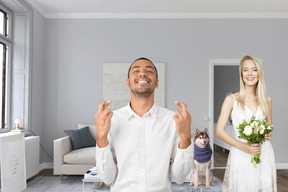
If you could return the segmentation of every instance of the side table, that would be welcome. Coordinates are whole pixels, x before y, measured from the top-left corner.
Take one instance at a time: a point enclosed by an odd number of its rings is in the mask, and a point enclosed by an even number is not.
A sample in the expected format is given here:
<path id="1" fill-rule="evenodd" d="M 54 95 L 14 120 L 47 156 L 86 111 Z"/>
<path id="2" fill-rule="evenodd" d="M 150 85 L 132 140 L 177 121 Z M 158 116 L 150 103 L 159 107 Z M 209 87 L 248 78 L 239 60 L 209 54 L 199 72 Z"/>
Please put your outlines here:
<path id="1" fill-rule="evenodd" d="M 86 178 L 82 179 L 83 184 L 82 187 L 83 185 L 82 190 L 84 192 L 85 187 L 85 183 L 90 183 L 88 182 L 92 183 L 99 182 L 103 182 L 99 175 L 95 175 L 95 176 L 92 177 L 94 178 L 84 179 Z M 97 189 L 93 190 L 96 191 L 97 191 Z"/>

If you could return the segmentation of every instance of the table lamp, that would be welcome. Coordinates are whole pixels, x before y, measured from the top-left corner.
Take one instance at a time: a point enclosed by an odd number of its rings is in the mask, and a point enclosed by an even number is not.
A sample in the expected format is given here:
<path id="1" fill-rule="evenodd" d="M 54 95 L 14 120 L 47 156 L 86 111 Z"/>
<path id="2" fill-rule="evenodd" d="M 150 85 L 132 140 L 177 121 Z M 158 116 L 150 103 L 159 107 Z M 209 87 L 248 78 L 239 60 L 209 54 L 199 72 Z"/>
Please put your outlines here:
<path id="1" fill-rule="evenodd" d="M 15 120 L 16 128 L 15 126 L 14 130 L 21 130 L 23 128 L 20 128 L 19 124 L 20 120 L 18 119 Z"/>

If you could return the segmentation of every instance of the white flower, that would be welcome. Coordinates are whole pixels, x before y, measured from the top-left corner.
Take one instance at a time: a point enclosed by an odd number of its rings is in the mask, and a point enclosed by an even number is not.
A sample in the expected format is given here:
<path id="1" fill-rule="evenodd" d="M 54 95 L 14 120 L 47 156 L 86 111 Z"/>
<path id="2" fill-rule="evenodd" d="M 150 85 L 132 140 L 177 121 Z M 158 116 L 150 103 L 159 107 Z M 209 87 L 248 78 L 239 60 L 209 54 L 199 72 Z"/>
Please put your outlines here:
<path id="1" fill-rule="evenodd" d="M 254 133 L 256 133 L 256 135 L 259 131 L 260 130 L 259 127 L 255 127 L 254 129 Z"/>
<path id="2" fill-rule="evenodd" d="M 253 127 L 257 126 L 258 123 L 255 121 L 251 123 L 251 127 Z"/>
<path id="3" fill-rule="evenodd" d="M 270 124 L 267 128 L 269 130 L 271 130 Z"/>
<path id="4" fill-rule="evenodd" d="M 252 134 L 252 127 L 248 125 L 246 127 L 245 125 L 244 132 L 243 133 L 248 136 Z"/>
<path id="5" fill-rule="evenodd" d="M 265 129 L 265 126 L 264 125 L 260 125 L 259 129 L 260 127 L 260 134 L 263 134 Z"/>

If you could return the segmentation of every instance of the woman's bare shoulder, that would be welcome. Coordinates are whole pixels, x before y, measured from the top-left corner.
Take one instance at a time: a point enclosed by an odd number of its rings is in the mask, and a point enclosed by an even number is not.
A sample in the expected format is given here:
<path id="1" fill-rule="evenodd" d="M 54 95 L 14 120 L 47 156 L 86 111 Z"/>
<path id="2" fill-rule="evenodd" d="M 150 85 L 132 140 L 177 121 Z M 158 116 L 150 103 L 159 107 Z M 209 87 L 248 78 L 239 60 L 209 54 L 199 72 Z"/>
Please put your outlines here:
<path id="1" fill-rule="evenodd" d="M 270 96 L 266 96 L 266 99 L 268 104 L 271 103 L 272 103 L 272 98 Z"/>
<path id="2" fill-rule="evenodd" d="M 266 96 L 267 102 L 272 102 L 272 98 L 270 96 Z"/>
<path id="3" fill-rule="evenodd" d="M 234 99 L 232 94 L 228 95 L 225 97 L 224 103 L 227 105 L 232 106 L 233 106 L 234 102 Z"/>

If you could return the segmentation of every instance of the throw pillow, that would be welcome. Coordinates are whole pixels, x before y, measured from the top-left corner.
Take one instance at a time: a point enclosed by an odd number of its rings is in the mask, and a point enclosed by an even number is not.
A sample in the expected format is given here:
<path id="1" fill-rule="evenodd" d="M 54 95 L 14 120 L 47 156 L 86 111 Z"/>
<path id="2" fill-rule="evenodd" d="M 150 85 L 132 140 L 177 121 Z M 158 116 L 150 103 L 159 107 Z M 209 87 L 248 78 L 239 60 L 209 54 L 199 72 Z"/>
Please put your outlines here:
<path id="1" fill-rule="evenodd" d="M 91 134 L 88 126 L 83 128 L 75 130 L 64 130 L 64 131 L 70 138 L 70 139 L 72 146 L 72 150 L 74 150 L 86 147 L 96 146 L 96 141 Z"/>

